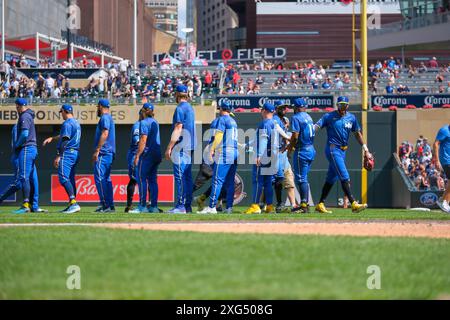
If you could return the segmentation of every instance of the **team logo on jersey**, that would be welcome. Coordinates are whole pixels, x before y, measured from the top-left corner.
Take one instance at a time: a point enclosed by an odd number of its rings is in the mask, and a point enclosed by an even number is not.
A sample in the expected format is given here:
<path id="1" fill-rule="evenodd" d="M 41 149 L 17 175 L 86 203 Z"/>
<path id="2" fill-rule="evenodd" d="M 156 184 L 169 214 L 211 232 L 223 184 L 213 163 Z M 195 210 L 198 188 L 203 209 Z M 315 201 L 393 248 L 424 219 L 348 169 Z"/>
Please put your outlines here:
<path id="1" fill-rule="evenodd" d="M 344 127 L 347 129 L 351 129 L 352 127 L 352 123 L 348 122 L 345 122 Z"/>
<path id="2" fill-rule="evenodd" d="M 240 203 L 244 200 L 243 199 L 247 197 L 247 193 L 244 192 L 244 183 L 243 179 L 238 175 L 240 174 L 236 174 L 235 176 L 235 180 L 234 199 L 234 206 L 238 205 Z"/>

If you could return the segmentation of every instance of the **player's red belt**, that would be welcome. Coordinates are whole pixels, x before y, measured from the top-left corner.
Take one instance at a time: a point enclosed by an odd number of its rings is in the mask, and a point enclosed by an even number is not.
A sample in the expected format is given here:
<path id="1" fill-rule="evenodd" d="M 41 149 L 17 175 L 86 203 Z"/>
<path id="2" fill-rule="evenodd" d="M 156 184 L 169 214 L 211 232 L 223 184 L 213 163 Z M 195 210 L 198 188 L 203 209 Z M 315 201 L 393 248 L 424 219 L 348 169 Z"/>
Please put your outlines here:
<path id="1" fill-rule="evenodd" d="M 339 146 L 332 144 L 330 144 L 330 149 L 338 148 L 344 151 L 346 151 L 348 148 L 348 146 Z"/>

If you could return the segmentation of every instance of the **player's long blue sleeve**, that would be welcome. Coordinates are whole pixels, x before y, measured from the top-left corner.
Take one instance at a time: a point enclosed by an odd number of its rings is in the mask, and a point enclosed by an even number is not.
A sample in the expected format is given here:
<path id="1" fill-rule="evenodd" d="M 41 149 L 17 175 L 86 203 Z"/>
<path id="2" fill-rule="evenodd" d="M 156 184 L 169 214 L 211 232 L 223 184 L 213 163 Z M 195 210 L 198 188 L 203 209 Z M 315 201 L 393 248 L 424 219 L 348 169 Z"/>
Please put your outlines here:
<path id="1" fill-rule="evenodd" d="M 63 137 L 58 150 L 59 154 L 62 155 L 66 149 L 68 144 L 69 144 L 70 141 L 69 138 L 65 137 Z"/>
<path id="2" fill-rule="evenodd" d="M 25 129 L 23 129 L 22 131 L 21 129 L 20 136 L 18 138 L 16 143 L 15 146 L 16 149 L 21 148 L 25 142 L 26 142 L 29 135 L 29 130 Z"/>

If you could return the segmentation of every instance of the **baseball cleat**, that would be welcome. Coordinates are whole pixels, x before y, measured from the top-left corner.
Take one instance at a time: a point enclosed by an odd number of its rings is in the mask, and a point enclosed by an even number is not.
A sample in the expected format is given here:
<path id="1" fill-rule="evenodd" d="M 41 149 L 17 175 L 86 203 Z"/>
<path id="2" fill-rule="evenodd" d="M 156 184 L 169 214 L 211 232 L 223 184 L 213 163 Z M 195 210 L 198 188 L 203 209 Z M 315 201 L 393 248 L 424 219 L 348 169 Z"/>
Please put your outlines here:
<path id="1" fill-rule="evenodd" d="M 49 211 L 45 209 L 39 208 L 35 209 L 32 209 L 32 212 L 35 213 L 48 213 Z"/>
<path id="2" fill-rule="evenodd" d="M 233 214 L 233 208 L 229 208 L 227 209 L 222 213 L 229 214 Z"/>
<path id="3" fill-rule="evenodd" d="M 30 208 L 26 207 L 27 206 L 22 206 L 21 208 L 15 211 L 13 211 L 13 214 L 26 214 L 31 212 Z"/>
<path id="4" fill-rule="evenodd" d="M 128 213 L 133 210 L 136 209 L 132 206 L 128 207 L 126 207 L 124 212 L 127 213 Z"/>
<path id="5" fill-rule="evenodd" d="M 147 213 L 149 212 L 147 208 L 148 207 L 144 207 L 140 206 L 137 208 L 129 211 L 130 214 L 138 214 Z"/>
<path id="6" fill-rule="evenodd" d="M 358 202 L 354 201 L 352 204 L 352 212 L 354 213 L 358 213 L 364 211 L 366 208 L 367 210 L 368 205 L 366 204 L 359 204 Z"/>
<path id="7" fill-rule="evenodd" d="M 158 214 L 162 211 L 159 208 L 155 207 L 151 207 L 147 208 L 148 213 L 157 214 Z"/>
<path id="8" fill-rule="evenodd" d="M 254 204 L 250 206 L 250 208 L 245 211 L 244 214 L 261 214 L 262 211 L 261 210 L 259 205 L 255 204 Z"/>
<path id="9" fill-rule="evenodd" d="M 77 204 L 73 204 L 71 205 L 67 208 L 61 213 L 69 214 L 73 214 L 81 211 L 81 207 Z"/>
<path id="10" fill-rule="evenodd" d="M 275 213 L 275 209 L 273 205 L 267 205 L 264 211 L 267 214 L 271 214 Z"/>
<path id="11" fill-rule="evenodd" d="M 450 213 L 450 206 L 448 202 L 444 200 L 444 201 L 440 202 L 442 201 L 437 201 L 436 203 L 442 211 L 446 213 Z"/>
<path id="12" fill-rule="evenodd" d="M 201 211 L 197 212 L 197 214 L 217 214 L 217 212 L 216 208 L 213 208 L 207 207 L 205 208 Z"/>
<path id="13" fill-rule="evenodd" d="M 185 214 L 187 213 L 185 207 L 176 207 L 168 211 L 169 214 Z"/>
<path id="14" fill-rule="evenodd" d="M 328 211 L 327 208 L 326 208 L 324 203 L 320 203 L 315 207 L 315 211 L 319 213 L 327 214 L 331 214 L 332 212 L 333 211 Z"/>
<path id="15" fill-rule="evenodd" d="M 94 212 L 97 213 L 103 213 L 104 209 L 103 206 L 98 206 Z"/>
<path id="16" fill-rule="evenodd" d="M 302 210 L 301 206 L 296 206 L 298 207 L 295 207 L 291 209 L 291 213 L 299 213 L 301 210 L 302 212 Z"/>
<path id="17" fill-rule="evenodd" d="M 111 207 L 109 208 L 104 209 L 101 213 L 110 214 L 117 212 L 115 211 L 115 207 Z"/>
<path id="18" fill-rule="evenodd" d="M 304 214 L 308 214 L 310 212 L 309 207 L 309 205 L 305 203 L 302 203 L 300 207 L 300 211 Z"/>

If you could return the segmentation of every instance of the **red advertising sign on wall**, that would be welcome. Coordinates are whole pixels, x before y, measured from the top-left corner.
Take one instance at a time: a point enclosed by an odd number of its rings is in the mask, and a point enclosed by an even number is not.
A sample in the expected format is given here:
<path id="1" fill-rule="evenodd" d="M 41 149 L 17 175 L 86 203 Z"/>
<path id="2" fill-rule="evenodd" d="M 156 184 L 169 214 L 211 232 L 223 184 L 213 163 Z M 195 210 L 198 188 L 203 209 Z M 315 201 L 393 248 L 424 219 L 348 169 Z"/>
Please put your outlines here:
<path id="1" fill-rule="evenodd" d="M 93 175 L 76 175 L 77 197 L 77 201 L 81 203 L 92 202 L 98 202 L 99 199 Z M 173 175 L 158 175 L 159 197 L 158 201 L 163 202 L 174 202 L 175 195 L 174 186 L 174 179 Z M 129 180 L 128 175 L 111 175 L 114 193 L 114 201 L 118 203 L 126 203 L 127 187 Z M 68 202 L 68 198 L 64 189 L 60 184 L 57 175 L 52 175 L 51 180 L 51 201 L 55 203 L 63 203 Z M 139 201 L 138 187 L 136 190 L 134 197 L 135 202 Z"/>

